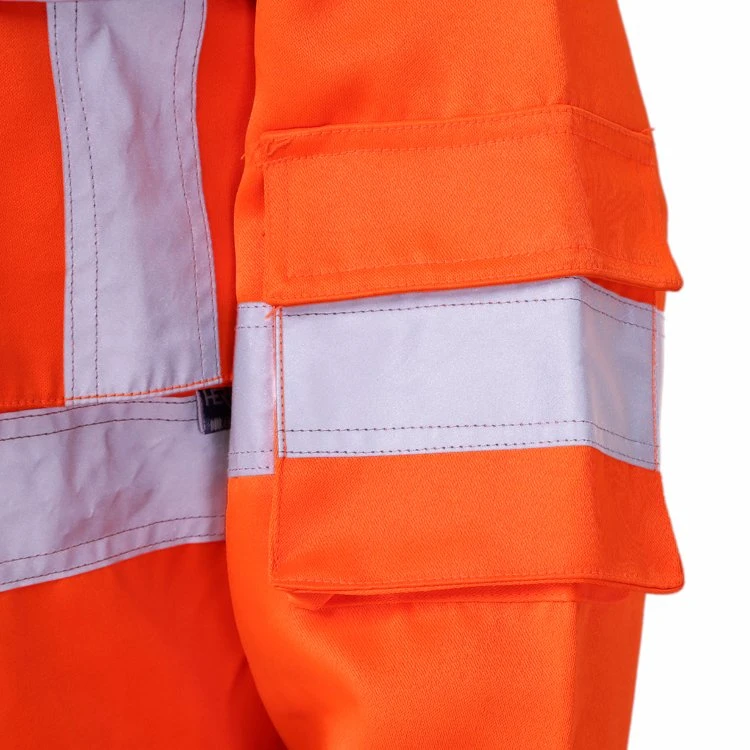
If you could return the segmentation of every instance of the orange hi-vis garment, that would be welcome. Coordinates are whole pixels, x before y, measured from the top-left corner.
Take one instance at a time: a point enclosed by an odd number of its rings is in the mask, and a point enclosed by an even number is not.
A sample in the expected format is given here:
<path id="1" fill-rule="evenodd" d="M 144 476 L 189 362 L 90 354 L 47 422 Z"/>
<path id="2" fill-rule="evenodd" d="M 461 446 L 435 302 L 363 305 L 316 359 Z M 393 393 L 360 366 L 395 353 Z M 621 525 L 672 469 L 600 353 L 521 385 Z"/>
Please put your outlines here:
<path id="1" fill-rule="evenodd" d="M 323 750 L 413 749 L 619 750 L 627 747 L 645 594 L 677 591 L 684 579 L 661 487 L 659 436 L 665 292 L 682 284 L 666 242 L 666 213 L 651 134 L 615 0 L 416 0 L 65 0 L 0 2 L 0 749 L 190 749 Z"/>

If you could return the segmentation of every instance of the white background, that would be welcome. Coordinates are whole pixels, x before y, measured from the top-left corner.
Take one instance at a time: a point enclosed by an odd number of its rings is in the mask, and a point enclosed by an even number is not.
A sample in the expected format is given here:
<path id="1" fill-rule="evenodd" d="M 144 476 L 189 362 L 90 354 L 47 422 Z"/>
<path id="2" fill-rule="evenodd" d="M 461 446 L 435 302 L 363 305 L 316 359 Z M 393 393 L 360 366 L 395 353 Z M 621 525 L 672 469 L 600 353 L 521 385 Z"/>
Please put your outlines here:
<path id="1" fill-rule="evenodd" d="M 666 357 L 662 427 L 662 467 L 668 503 L 686 571 L 686 587 L 679 595 L 648 598 L 630 750 L 750 750 L 750 489 L 747 482 L 750 469 L 750 229 L 750 6 L 743 0 L 619 0 L 657 145 L 661 172 L 670 212 L 670 244 L 685 281 L 685 289 L 668 299 Z"/>

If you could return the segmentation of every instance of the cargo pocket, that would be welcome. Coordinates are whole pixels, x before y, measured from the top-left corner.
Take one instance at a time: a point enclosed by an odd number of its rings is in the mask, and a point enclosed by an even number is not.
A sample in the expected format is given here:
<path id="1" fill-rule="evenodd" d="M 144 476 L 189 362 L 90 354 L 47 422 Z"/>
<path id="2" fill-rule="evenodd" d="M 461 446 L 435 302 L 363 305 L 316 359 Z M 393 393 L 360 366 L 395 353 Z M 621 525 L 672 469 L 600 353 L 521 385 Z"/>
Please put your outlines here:
<path id="1" fill-rule="evenodd" d="M 290 592 L 350 595 L 397 594 L 517 585 L 592 584 L 659 592 L 674 591 L 682 585 L 682 572 L 662 494 L 658 463 L 658 399 L 662 329 L 661 314 L 654 307 L 622 298 L 582 277 L 574 277 L 533 284 L 508 285 L 293 307 L 275 312 L 277 460 L 270 566 L 273 584 Z"/>
<path id="2" fill-rule="evenodd" d="M 662 292 L 682 284 L 666 243 L 665 212 L 650 135 L 632 132 L 574 107 L 563 106 L 508 115 L 437 122 L 328 127 L 266 135 L 259 151 L 264 173 L 265 306 L 241 304 L 238 329 L 264 341 L 246 349 L 266 354 L 269 366 L 243 368 L 243 338 L 238 336 L 234 404 L 247 415 L 232 437 L 236 455 L 266 454 L 263 473 L 275 473 L 269 566 L 271 582 L 304 603 L 382 596 L 452 597 L 511 596 L 522 587 L 575 587 L 583 596 L 626 590 L 669 592 L 682 586 L 682 571 L 660 485 L 658 431 L 663 331 Z"/>

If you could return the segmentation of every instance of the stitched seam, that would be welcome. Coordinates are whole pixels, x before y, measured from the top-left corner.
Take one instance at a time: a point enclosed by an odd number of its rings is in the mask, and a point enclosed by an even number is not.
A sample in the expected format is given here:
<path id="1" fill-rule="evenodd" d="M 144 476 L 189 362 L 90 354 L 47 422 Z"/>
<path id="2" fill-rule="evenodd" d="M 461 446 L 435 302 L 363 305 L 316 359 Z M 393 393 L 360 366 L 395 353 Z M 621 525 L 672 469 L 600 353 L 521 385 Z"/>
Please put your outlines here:
<path id="1" fill-rule="evenodd" d="M 190 77 L 191 95 L 191 128 L 193 139 L 193 150 L 195 154 L 195 179 L 206 241 L 206 259 L 208 263 L 209 277 L 211 284 L 211 315 L 213 322 L 213 328 L 211 332 L 214 342 L 214 355 L 216 359 L 216 370 L 220 377 L 222 373 L 221 362 L 221 353 L 219 349 L 219 319 L 216 307 L 216 283 L 213 250 L 213 244 L 209 227 L 200 171 L 200 150 L 198 146 L 198 131 L 196 105 L 198 59 L 206 23 L 207 4 L 205 0 L 201 0 L 201 16 L 200 25 L 196 39 L 192 70 Z"/>
<path id="2" fill-rule="evenodd" d="M 484 596 L 473 594 L 473 589 L 468 589 L 458 598 L 449 595 L 453 592 L 447 591 L 443 594 L 439 589 L 423 590 L 418 592 L 402 591 L 362 594 L 339 591 L 331 592 L 334 596 L 345 597 L 356 601 L 344 601 L 340 599 L 334 601 L 328 600 L 322 605 L 326 610 L 359 607 L 366 606 L 374 602 L 366 601 L 371 597 L 377 597 L 379 602 L 389 603 L 410 602 L 425 604 L 460 603 L 493 605 L 504 604 L 523 606 L 538 604 L 548 604 L 575 605 L 583 601 L 599 601 L 594 599 L 569 599 L 561 598 L 557 599 L 547 598 L 516 599 L 511 595 L 504 595 L 488 593 Z M 302 591 L 296 593 L 311 595 L 319 594 L 324 595 L 328 592 L 310 591 Z M 411 599 L 411 596 L 419 594 L 431 593 L 429 599 L 423 598 Z M 642 589 L 644 585 L 624 584 L 630 587 Z M 507 587 L 502 581 L 490 588 L 501 587 Z M 319 608 L 311 609 L 302 607 L 308 611 L 319 612 Z M 478 588 L 488 587 L 488 584 L 478 584 Z"/>
<path id="3" fill-rule="evenodd" d="M 241 450 L 237 451 L 233 450 L 228 453 L 230 455 L 257 454 L 266 454 L 273 453 L 273 449 L 260 449 L 256 450 Z"/>
<path id="4" fill-rule="evenodd" d="M 256 325 L 240 325 L 236 326 L 237 330 L 250 329 L 263 329 L 273 327 L 269 324 L 260 324 Z"/>
<path id="5" fill-rule="evenodd" d="M 285 466 L 286 456 L 285 413 L 284 393 L 283 342 L 281 324 L 282 308 L 276 308 L 273 320 L 278 329 L 274 331 L 274 350 L 275 360 L 278 364 L 279 408 L 274 410 L 276 421 L 274 439 L 274 450 L 278 450 L 277 465 L 277 472 L 272 509 L 269 549 L 269 576 L 277 566 L 282 508 L 282 499 L 284 495 Z M 278 437 L 279 433 L 282 437 L 283 449 L 280 449 Z"/>
<path id="6" fill-rule="evenodd" d="M 80 69 L 78 27 L 78 1 L 74 7 L 74 56 L 79 97 L 84 127 L 87 149 L 92 197 L 92 211 L 94 246 L 94 360 L 95 382 L 95 396 L 99 395 L 100 388 L 99 383 L 99 364 L 98 360 L 99 346 L 99 246 L 99 235 L 95 180 L 94 173 L 92 147 L 84 96 Z"/>
<path id="7" fill-rule="evenodd" d="M 590 246 L 570 246 L 542 250 L 538 249 L 522 253 L 435 261 L 393 264 L 383 264 L 376 266 L 349 268 L 312 274 L 302 274 L 288 275 L 284 279 L 297 279 L 321 277 L 328 278 L 350 272 L 378 270 L 392 268 L 420 267 L 424 269 L 434 265 L 444 265 L 509 259 L 513 257 L 539 255 L 580 250 L 586 251 L 630 265 L 641 266 L 657 269 L 661 264 L 636 261 L 604 252 Z M 361 285 L 353 285 L 347 284 L 348 279 L 340 279 L 339 289 L 348 294 L 363 292 L 370 296 L 386 293 L 402 292 L 413 289 L 421 291 L 430 290 L 430 283 L 423 279 L 409 282 L 400 280 L 398 284 L 375 287 L 371 284 Z M 491 272 L 480 274 L 465 271 L 458 275 L 448 276 L 441 274 L 439 291 L 444 291 L 447 284 L 464 284 L 491 279 L 497 282 L 498 278 L 503 278 L 503 283 L 529 281 L 529 272 L 512 274 L 502 273 L 496 269 Z M 579 258 L 575 263 L 561 264 L 549 264 L 539 278 L 554 278 L 553 274 L 568 271 L 611 272 L 611 265 L 589 256 L 583 263 Z M 640 272 L 628 269 L 629 281 L 633 282 L 673 284 L 677 284 L 679 280 L 677 276 L 662 276 L 640 275 Z M 303 303 L 310 303 L 310 293 L 291 295 L 282 287 L 285 294 L 284 304 Z"/>
<path id="8" fill-rule="evenodd" d="M 606 252 L 589 245 L 569 245 L 555 248 L 536 248 L 529 250 L 497 255 L 410 262 L 404 262 L 366 266 L 357 266 L 306 274 L 289 274 L 286 278 L 293 279 L 335 276 L 346 273 L 394 268 L 406 268 L 413 267 L 428 268 L 432 266 L 453 265 L 461 263 L 469 263 L 493 260 L 503 260 L 521 257 L 559 253 L 570 251 L 587 251 L 603 257 L 633 265 L 649 268 L 660 268 L 662 264 L 635 260 L 628 256 Z M 528 279 L 528 272 L 511 276 L 494 271 L 492 273 L 479 275 L 468 274 L 469 278 L 481 279 L 502 277 L 507 280 L 514 279 Z M 560 266 L 553 264 L 549 267 L 550 273 L 556 269 L 561 271 L 578 269 L 581 265 L 580 261 Z M 596 270 L 609 271 L 609 266 L 590 258 L 587 267 Z M 412 284 L 397 284 L 401 288 L 423 287 L 426 283 L 422 280 Z M 441 282 L 452 281 L 463 281 L 465 276 L 449 279 L 441 278 Z"/>
<path id="9" fill-rule="evenodd" d="M 643 312 L 649 312 L 655 308 L 655 299 L 653 304 L 643 303 L 638 303 L 624 298 L 601 287 L 582 276 L 570 276 L 563 278 L 575 280 L 583 284 L 592 291 L 609 298 L 622 305 L 630 307 Z M 660 311 L 656 311 L 660 314 Z"/>
<path id="10" fill-rule="evenodd" d="M 564 723 L 567 729 L 563 747 L 573 749 L 577 743 L 576 736 L 580 736 L 579 728 L 580 724 L 578 717 L 585 714 L 586 709 L 581 707 L 581 690 L 573 688 L 571 699 L 568 703 Z M 581 644 L 582 627 L 580 627 L 581 615 L 579 602 L 574 602 L 571 608 L 573 616 L 567 619 L 567 633 L 568 643 Z M 572 649 L 572 654 L 568 657 L 570 660 L 566 678 L 566 684 L 578 687 L 582 681 L 580 676 L 581 670 L 580 664 L 582 648 Z"/>
<path id="11" fill-rule="evenodd" d="M 0 560 L 0 565 L 54 555 L 111 538 L 124 534 L 149 528 L 162 524 L 192 520 L 205 520 L 226 517 L 222 514 L 216 514 L 212 515 L 195 515 L 165 519 L 125 529 L 75 544 L 46 552 L 3 560 Z"/>
<path id="12" fill-rule="evenodd" d="M 67 178 L 65 186 L 66 200 L 68 207 L 69 224 L 68 231 L 68 240 L 70 252 L 69 281 L 69 308 L 71 339 L 71 393 L 75 393 L 76 389 L 75 380 L 75 367 L 76 363 L 75 346 L 74 296 L 75 278 L 75 244 L 73 210 L 73 200 L 69 124 L 63 88 L 63 81 L 60 63 L 57 5 L 52 5 L 53 21 L 53 44 L 56 74 L 59 91 L 60 107 L 63 125 L 62 130 Z"/>
<path id="13" fill-rule="evenodd" d="M 398 579 L 378 578 L 374 580 L 353 580 L 337 578 L 317 578 L 313 579 L 287 576 L 277 576 L 276 580 L 281 583 L 321 584 L 332 583 L 344 585 L 355 585 L 362 586 L 366 589 L 381 585 L 404 586 L 427 585 L 440 585 L 451 582 L 506 582 L 512 579 L 525 580 L 543 577 L 567 579 L 576 576 L 594 576 L 598 578 L 606 576 L 604 580 L 614 582 L 618 580 L 641 582 L 644 578 L 643 574 L 621 573 L 613 573 L 607 570 L 595 569 L 562 571 L 558 570 L 548 571 L 504 570 L 501 575 L 494 575 L 486 571 L 458 576 L 447 576 L 436 578 L 424 578 Z M 663 590 L 671 590 L 674 586 L 659 586 L 648 583 L 640 583 L 639 586 Z"/>
<path id="14" fill-rule="evenodd" d="M 202 190 L 202 183 L 199 166 L 200 153 L 197 137 L 197 115 L 195 111 L 195 100 L 197 88 L 197 69 L 199 54 L 205 26 L 207 7 L 206 0 L 201 1 L 201 20 L 192 62 L 191 83 L 191 126 L 194 152 L 195 156 L 195 177 L 198 188 L 200 208 L 206 241 L 206 256 L 208 264 L 211 289 L 211 306 L 213 325 L 212 335 L 214 340 L 217 372 L 220 376 L 222 372 L 218 333 L 218 317 L 216 303 L 216 285 L 212 243 L 204 197 Z"/>
<path id="15" fill-rule="evenodd" d="M 324 135 L 352 132 L 361 133 L 427 130 L 437 130 L 469 127 L 473 127 L 479 122 L 503 122 L 545 116 L 554 116 L 559 113 L 569 113 L 591 121 L 639 141 L 645 146 L 653 146 L 653 137 L 631 130 L 588 111 L 572 105 L 559 105 L 551 107 L 534 109 L 529 111 L 482 115 L 465 119 L 449 120 L 421 123 L 385 123 L 369 126 L 354 125 L 346 126 L 333 126 L 329 130 L 311 129 L 293 134 L 277 135 L 266 134 L 263 138 L 264 143 L 282 143 Z"/>
<path id="16" fill-rule="evenodd" d="M 658 436 L 658 431 L 657 380 L 656 376 L 657 358 L 657 335 L 656 316 L 652 315 L 652 350 L 651 354 L 652 362 L 651 374 L 652 384 L 652 417 L 654 452 L 653 458 L 654 468 L 658 470 L 659 464 L 659 449 L 657 444 Z M 654 292 L 654 304 L 656 301 Z"/>
<path id="17" fill-rule="evenodd" d="M 522 135 L 511 135 L 489 139 L 483 139 L 472 143 L 450 144 L 436 144 L 421 146 L 400 146 L 345 149 L 338 151 L 300 155 L 269 157 L 264 160 L 263 164 L 264 168 L 268 169 L 280 163 L 308 160 L 328 159 L 351 155 L 395 153 L 452 150 L 476 150 L 508 142 L 521 142 L 553 135 L 571 135 L 597 145 L 630 161 L 652 168 L 656 168 L 656 162 L 654 158 L 646 160 L 616 148 L 602 141 L 577 131 L 571 127 L 564 128 L 545 129 L 533 134 Z"/>
<path id="18" fill-rule="evenodd" d="M 335 433 L 395 431 L 463 429 L 489 429 L 517 427 L 547 426 L 569 424 L 584 424 L 592 426 L 601 431 L 630 442 L 649 447 L 653 447 L 653 443 L 636 440 L 603 427 L 595 422 L 589 420 L 575 419 L 568 420 L 555 420 L 531 422 L 504 423 L 492 424 L 469 424 L 435 425 L 393 426 L 345 428 L 288 428 L 287 433 Z"/>
<path id="19" fill-rule="evenodd" d="M 178 57 L 185 25 L 187 0 L 182 0 L 182 14 L 175 47 L 172 77 L 172 104 L 174 123 L 176 149 L 180 171 L 182 193 L 190 232 L 194 287 L 195 313 L 199 347 L 202 378 L 206 379 L 206 372 L 201 327 L 199 304 L 198 277 L 195 230 L 187 194 L 185 169 L 182 154 L 182 149 L 179 131 L 177 108 L 177 96 L 176 92 L 177 82 Z"/>
<path id="20" fill-rule="evenodd" d="M 289 200 L 289 179 L 288 162 L 296 160 L 334 157 L 349 153 L 376 153 L 433 150 L 440 149 L 476 149 L 483 146 L 495 144 L 505 141 L 514 140 L 518 141 L 530 138 L 537 138 L 543 135 L 555 134 L 556 131 L 544 131 L 538 134 L 516 138 L 509 137 L 480 142 L 475 144 L 460 144 L 426 147 L 413 147 L 382 149 L 362 149 L 323 154 L 314 154 L 305 156 L 283 157 L 267 162 L 264 166 L 265 170 L 280 162 L 284 162 L 286 166 L 284 177 L 287 204 Z M 344 272 L 393 267 L 414 266 L 424 266 L 429 264 L 423 263 L 382 264 L 377 266 L 360 266 L 332 271 L 325 271 L 309 274 L 289 274 L 287 278 L 310 278 L 320 276 L 325 276 Z M 617 151 L 606 145 L 570 130 L 562 130 L 561 134 L 568 133 L 596 143 L 605 148 L 625 156 L 629 155 Z M 468 261 L 489 260 L 490 256 L 485 258 L 455 259 L 440 261 L 434 263 L 452 263 Z M 496 257 L 514 257 L 534 254 L 541 251 L 514 253 Z M 657 268 L 657 264 L 628 260 L 633 264 Z M 289 236 L 289 213 L 287 207 L 287 214 L 284 226 L 286 235 Z M 652 165 L 642 161 L 640 163 L 655 167 L 655 161 Z M 622 257 L 613 255 L 611 257 Z"/>
<path id="21" fill-rule="evenodd" d="M 259 465 L 257 466 L 248 466 L 234 467 L 230 467 L 229 472 L 230 474 L 241 471 L 266 470 L 270 471 L 272 467 L 269 465 Z"/>
<path id="22" fill-rule="evenodd" d="M 87 427 L 107 424 L 129 422 L 195 422 L 194 418 L 183 419 L 140 417 L 132 417 L 107 420 L 76 425 L 70 427 L 39 433 L 0 438 L 0 442 L 5 442 L 53 435 Z"/>
<path id="23" fill-rule="evenodd" d="M 39 408 L 45 408 L 55 406 L 59 400 L 57 395 L 50 396 L 43 396 L 29 400 L 27 399 L 23 400 L 5 401 L 0 401 L 0 407 L 31 406 Z"/>
<path id="24" fill-rule="evenodd" d="M 359 314 L 387 312 L 404 312 L 425 309 L 488 306 L 499 306 L 519 304 L 528 304 L 573 301 L 581 304 L 595 312 L 622 324 L 652 332 L 652 327 L 623 320 L 595 307 L 585 300 L 577 297 L 554 297 L 552 298 L 534 298 L 477 302 L 447 303 L 440 303 L 405 307 L 383 308 L 374 308 L 362 310 L 297 313 L 287 313 L 288 317 L 302 317 L 333 316 Z"/>
<path id="25" fill-rule="evenodd" d="M 283 333 L 283 310 L 279 307 L 278 314 L 279 348 L 280 382 L 281 425 L 280 426 L 282 437 L 282 448 L 283 456 L 287 454 L 286 416 L 285 411 L 285 397 L 284 364 Z"/>
<path id="26" fill-rule="evenodd" d="M 103 398 L 120 397 L 135 396 L 184 390 L 200 385 L 217 383 L 222 381 L 222 377 L 216 377 L 195 381 L 190 383 L 173 385 L 157 389 L 129 392 L 97 394 Z M 82 400 L 96 397 L 89 395 L 82 395 L 66 399 L 70 401 Z"/>
<path id="27" fill-rule="evenodd" d="M 101 408 L 105 404 L 95 403 L 90 404 L 61 408 L 54 411 L 45 411 L 44 413 L 9 417 L 0 417 L 0 425 L 6 422 L 28 419 L 38 419 L 72 412 L 84 409 Z M 115 406 L 122 406 L 132 404 L 144 405 L 145 404 L 162 405 L 180 407 L 194 403 L 191 396 L 187 400 L 179 402 L 175 402 L 156 400 L 142 400 L 122 402 L 112 405 Z"/>
<path id="28" fill-rule="evenodd" d="M 219 540 L 224 538 L 224 533 L 218 534 L 196 534 L 170 538 L 146 545 L 137 546 L 116 554 L 96 559 L 86 563 L 40 574 L 9 580 L 0 581 L 0 586 L 8 585 L 36 579 L 44 578 L 72 571 L 90 567 L 99 563 L 125 556 L 137 551 L 154 548 L 166 544 L 191 539 L 208 539 L 210 538 Z"/>
<path id="29" fill-rule="evenodd" d="M 505 447 L 511 448 L 522 447 L 535 447 L 571 444 L 593 446 L 636 462 L 651 466 L 652 462 L 630 454 L 615 450 L 604 444 L 591 439 L 584 438 L 578 439 L 561 439 L 556 440 L 497 442 L 490 443 L 443 445 L 428 446 L 419 448 L 408 448 L 358 451 L 338 450 L 305 451 L 285 450 L 286 455 L 307 456 L 362 455 L 399 455 L 403 454 L 437 452 L 456 449 L 463 450 Z"/>

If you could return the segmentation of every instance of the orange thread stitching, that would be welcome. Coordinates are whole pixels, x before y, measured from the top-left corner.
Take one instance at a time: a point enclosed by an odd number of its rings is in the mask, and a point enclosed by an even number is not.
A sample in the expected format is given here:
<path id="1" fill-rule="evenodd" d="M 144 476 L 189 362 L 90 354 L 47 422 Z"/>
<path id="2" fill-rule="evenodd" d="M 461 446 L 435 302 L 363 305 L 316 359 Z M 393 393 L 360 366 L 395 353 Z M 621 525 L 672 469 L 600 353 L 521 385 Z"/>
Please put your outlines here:
<path id="1" fill-rule="evenodd" d="M 349 125 L 324 128 L 306 129 L 302 132 L 278 134 L 268 133 L 261 137 L 263 141 L 270 144 L 325 135 L 351 132 L 357 133 L 384 132 L 422 130 L 432 130 L 471 127 L 478 123 L 495 122 L 499 123 L 522 119 L 549 117 L 562 113 L 569 113 L 590 121 L 647 145 L 653 146 L 653 136 L 634 131 L 587 111 L 572 105 L 563 106 L 544 108 L 521 112 L 476 116 L 471 118 L 420 123 L 385 123 L 367 126 Z"/>
<path id="2" fill-rule="evenodd" d="M 399 281 L 390 286 L 354 285 L 350 286 L 346 284 L 347 279 L 341 279 L 338 291 L 342 294 L 352 294 L 365 293 L 372 295 L 400 292 L 412 289 L 423 290 L 446 290 L 446 284 L 464 284 L 492 279 L 498 283 L 509 283 L 515 281 L 526 281 L 532 278 L 528 273 L 505 274 L 495 270 L 490 273 L 481 274 L 466 272 L 460 275 L 447 276 L 443 274 L 438 282 L 422 280 L 410 282 Z M 640 262 L 600 251 L 590 246 L 571 246 L 498 256 L 485 256 L 480 258 L 408 263 L 346 269 L 342 271 L 332 271 L 315 274 L 301 274 L 284 277 L 288 279 L 323 277 L 328 278 L 352 271 L 365 271 L 396 267 L 420 267 L 427 268 L 434 265 L 480 261 L 501 260 L 522 255 L 536 255 L 574 250 L 584 250 L 630 264 L 653 268 L 657 268 L 660 264 Z M 590 259 L 585 259 L 585 263 L 581 261 L 564 265 L 551 265 L 540 278 L 551 278 L 556 273 L 575 272 L 579 270 L 609 272 L 612 266 Z M 329 298 L 313 297 L 309 294 L 287 294 L 277 299 L 274 288 L 268 290 L 268 296 L 283 304 L 310 303 Z M 629 281 L 651 284 L 677 285 L 681 280 L 677 277 L 662 277 L 654 279 L 629 270 Z M 286 292 L 283 286 L 278 286 L 279 292 Z"/>
<path id="3" fill-rule="evenodd" d="M 362 585 L 364 589 L 374 589 L 378 586 L 418 586 L 441 585 L 453 582 L 475 582 L 479 583 L 490 582 L 504 582 L 510 579 L 517 580 L 529 580 L 543 577 L 550 579 L 554 577 L 564 579 L 576 576 L 595 576 L 600 577 L 613 575 L 607 571 L 594 569 L 592 570 L 551 571 L 534 572 L 521 570 L 515 571 L 505 571 L 501 576 L 489 574 L 485 572 L 455 576 L 447 576 L 436 578 L 393 579 L 381 578 L 370 581 L 320 578 L 312 579 L 283 576 L 276 576 L 276 580 L 281 583 L 298 583 L 312 586 L 319 584 Z M 613 582 L 618 580 L 629 581 L 640 581 L 643 576 L 637 574 L 617 573 L 615 578 L 603 578 L 602 580 Z M 654 585 L 653 588 L 671 589 L 673 586 L 658 587 Z M 650 584 L 640 584 L 650 586 Z"/>
<path id="4" fill-rule="evenodd" d="M 156 389 L 133 392 L 114 393 L 100 394 L 97 396 L 88 395 L 71 397 L 66 401 L 72 401 L 97 398 L 102 399 L 133 396 L 146 395 L 154 393 L 161 393 L 169 391 L 173 392 L 182 390 L 186 390 L 198 385 L 207 384 L 212 384 L 222 382 L 222 377 L 213 378 L 200 380 L 185 384 L 179 384 Z"/>
<path id="5" fill-rule="evenodd" d="M 173 523 L 190 520 L 203 520 L 221 518 L 225 518 L 224 514 L 213 514 L 211 515 L 195 515 L 164 519 L 133 527 L 128 528 L 102 536 L 72 545 L 42 553 L 39 553 L 10 559 L 0 560 L 0 565 L 54 555 L 77 548 L 91 544 L 124 534 L 149 528 L 159 525 L 169 523 Z"/>
<path id="6" fill-rule="evenodd" d="M 181 536 L 163 540 L 151 544 L 135 547 L 116 554 L 101 558 L 82 564 L 58 570 L 46 572 L 41 574 L 9 580 L 0 581 L 0 586 L 9 585 L 25 581 L 49 577 L 76 570 L 93 566 L 106 561 L 116 559 L 135 552 L 156 547 L 160 545 L 191 539 L 211 539 L 220 540 L 224 538 L 223 532 L 216 534 L 202 534 Z"/>
<path id="7" fill-rule="evenodd" d="M 559 128 L 542 130 L 537 133 L 524 135 L 511 135 L 503 137 L 483 140 L 472 143 L 454 144 L 436 144 L 421 146 L 409 146 L 377 147 L 350 149 L 321 153 L 288 156 L 270 157 L 262 163 L 265 169 L 283 162 L 332 158 L 353 154 L 374 154 L 445 150 L 477 150 L 485 147 L 507 142 L 522 142 L 527 140 L 536 139 L 551 135 L 572 135 L 592 143 L 634 162 L 651 167 L 657 167 L 655 158 L 645 160 L 570 128 Z"/>

